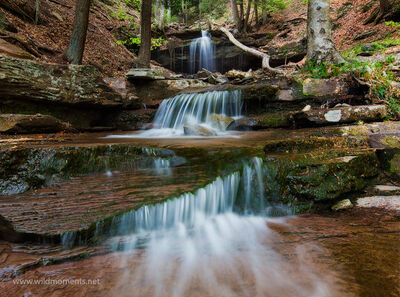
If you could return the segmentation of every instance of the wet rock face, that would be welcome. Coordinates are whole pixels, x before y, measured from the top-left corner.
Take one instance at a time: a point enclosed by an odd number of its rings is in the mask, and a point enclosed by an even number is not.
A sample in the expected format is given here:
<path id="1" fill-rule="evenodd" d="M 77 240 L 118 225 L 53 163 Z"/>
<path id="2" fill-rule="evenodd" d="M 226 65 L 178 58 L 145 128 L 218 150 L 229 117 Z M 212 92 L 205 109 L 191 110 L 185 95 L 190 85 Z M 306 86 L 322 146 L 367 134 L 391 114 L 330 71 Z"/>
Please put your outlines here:
<path id="1" fill-rule="evenodd" d="M 386 117 L 387 113 L 387 109 L 385 105 L 369 105 L 364 106 L 354 106 L 335 108 L 327 109 L 323 109 L 304 111 L 298 112 L 293 115 L 293 120 L 296 127 L 319 125 L 326 125 L 346 123 L 351 123 L 359 121 L 368 122 L 377 121 L 381 121 Z"/>
<path id="2" fill-rule="evenodd" d="M 141 167 L 134 162 L 146 162 L 148 159 L 148 154 L 140 148 L 135 146 L 113 145 L 108 146 L 82 147 L 65 147 L 61 149 L 53 148 L 38 148 L 32 149 L 26 148 L 11 150 L 1 150 L 0 157 L 0 195 L 22 193 L 28 190 L 37 189 L 54 180 L 85 174 L 100 172 L 117 169 L 130 168 L 134 165 Z M 165 153 L 169 154 L 167 149 Z"/>
<path id="3" fill-rule="evenodd" d="M 51 116 L 38 114 L 34 115 L 5 114 L 0 114 L 0 133 L 15 134 L 42 133 L 51 133 L 63 131 L 68 132 L 73 132 L 74 130 L 70 124 L 66 122 L 61 121 Z"/>

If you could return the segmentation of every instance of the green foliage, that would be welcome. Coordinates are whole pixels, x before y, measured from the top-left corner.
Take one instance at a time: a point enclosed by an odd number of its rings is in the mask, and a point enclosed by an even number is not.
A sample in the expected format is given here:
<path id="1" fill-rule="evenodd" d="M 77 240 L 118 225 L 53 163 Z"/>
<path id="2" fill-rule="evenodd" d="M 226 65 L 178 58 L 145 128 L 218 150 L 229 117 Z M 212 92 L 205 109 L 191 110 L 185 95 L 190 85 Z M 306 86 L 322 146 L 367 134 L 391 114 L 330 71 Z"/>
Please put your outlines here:
<path id="1" fill-rule="evenodd" d="M 400 39 L 391 39 L 387 38 L 389 39 L 385 39 L 367 44 L 360 43 L 355 46 L 352 48 L 344 52 L 343 55 L 345 58 L 349 58 L 354 57 L 362 53 L 367 53 L 371 55 L 372 55 L 379 51 L 383 51 L 390 47 L 400 45 Z"/>
<path id="2" fill-rule="evenodd" d="M 281 0 L 261 0 L 261 6 L 265 11 L 269 13 L 278 11 L 279 10 L 285 9 L 290 3 L 289 1 Z"/>
<path id="3" fill-rule="evenodd" d="M 203 14 L 208 14 L 214 17 L 221 17 L 226 11 L 226 1 L 222 0 L 201 0 L 199 6 L 200 12 Z"/>
<path id="4" fill-rule="evenodd" d="M 400 23 L 398 22 L 391 21 L 384 23 L 388 26 L 390 26 L 398 30 L 400 30 Z"/>
<path id="5" fill-rule="evenodd" d="M 140 47 L 141 43 L 141 38 L 139 37 L 130 37 L 129 39 L 125 40 L 118 40 L 116 44 L 128 46 L 133 46 Z M 164 37 L 160 37 L 158 38 L 152 38 L 151 50 L 154 50 L 162 46 L 168 42 L 162 38 Z"/>

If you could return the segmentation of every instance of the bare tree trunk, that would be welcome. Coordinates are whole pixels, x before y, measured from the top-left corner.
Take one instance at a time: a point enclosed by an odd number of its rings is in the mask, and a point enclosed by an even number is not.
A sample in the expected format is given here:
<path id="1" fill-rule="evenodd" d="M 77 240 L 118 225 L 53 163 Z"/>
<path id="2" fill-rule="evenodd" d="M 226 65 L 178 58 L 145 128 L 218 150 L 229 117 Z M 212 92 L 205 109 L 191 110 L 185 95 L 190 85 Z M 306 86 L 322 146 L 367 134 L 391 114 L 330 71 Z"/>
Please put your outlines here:
<path id="1" fill-rule="evenodd" d="M 312 61 L 318 64 L 325 62 L 329 64 L 335 64 L 345 62 L 336 49 L 332 39 L 330 15 L 330 0 L 308 0 L 308 15 L 307 38 L 307 57 L 308 61 Z"/>
<path id="2" fill-rule="evenodd" d="M 258 6 L 258 5 L 257 1 L 259 0 L 255 0 L 254 3 L 254 8 L 255 18 L 256 28 L 258 28 L 259 24 Z"/>
<path id="3" fill-rule="evenodd" d="M 159 22 L 160 28 L 163 32 L 164 30 L 164 21 L 165 7 L 162 1 L 161 4 L 161 8 L 159 18 Z"/>
<path id="4" fill-rule="evenodd" d="M 268 54 L 264 53 L 252 48 L 248 47 L 237 40 L 235 38 L 226 28 L 222 27 L 220 27 L 220 31 L 222 31 L 234 45 L 238 47 L 242 50 L 249 54 L 253 55 L 262 59 L 262 68 L 270 71 L 274 73 L 285 74 L 283 70 L 270 67 L 269 60 L 270 60 L 270 56 Z"/>
<path id="5" fill-rule="evenodd" d="M 268 18 L 267 12 L 263 7 L 262 9 L 262 25 L 265 25 L 267 21 L 267 16 Z"/>
<path id="6" fill-rule="evenodd" d="M 40 0 L 36 0 L 35 7 L 35 20 L 34 24 L 37 25 L 39 21 L 40 4 Z"/>
<path id="7" fill-rule="evenodd" d="M 75 16 L 74 25 L 69 45 L 65 53 L 66 60 L 73 64 L 81 64 L 83 56 L 89 20 L 89 16 L 91 0 L 76 0 Z"/>
<path id="8" fill-rule="evenodd" d="M 160 5 L 160 0 L 155 0 L 154 12 L 154 16 L 155 22 L 159 24 L 159 19 L 160 13 L 159 9 Z"/>
<path id="9" fill-rule="evenodd" d="M 240 25 L 239 14 L 237 6 L 237 4 L 236 0 L 230 0 L 231 7 L 233 16 L 233 18 L 235 25 L 236 29 L 238 29 L 239 31 Z"/>
<path id="10" fill-rule="evenodd" d="M 239 0 L 239 7 L 240 11 L 239 16 L 240 21 L 242 21 L 244 17 L 244 0 Z"/>
<path id="11" fill-rule="evenodd" d="M 152 4 L 152 0 L 142 0 L 141 13 L 141 45 L 139 50 L 138 61 L 138 67 L 150 68 L 150 59 L 151 37 L 151 24 Z"/>
<path id="12" fill-rule="evenodd" d="M 246 13 L 244 21 L 244 32 L 248 33 L 247 32 L 247 31 L 249 23 L 250 9 L 251 11 L 252 0 L 248 0 Z"/>

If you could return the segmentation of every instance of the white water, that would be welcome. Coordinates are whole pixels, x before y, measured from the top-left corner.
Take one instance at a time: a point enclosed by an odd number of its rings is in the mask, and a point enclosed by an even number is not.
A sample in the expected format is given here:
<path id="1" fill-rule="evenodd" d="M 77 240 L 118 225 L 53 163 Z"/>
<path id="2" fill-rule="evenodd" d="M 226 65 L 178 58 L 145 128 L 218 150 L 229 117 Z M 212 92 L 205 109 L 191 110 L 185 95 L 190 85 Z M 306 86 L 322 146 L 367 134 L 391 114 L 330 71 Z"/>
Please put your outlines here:
<path id="1" fill-rule="evenodd" d="M 271 246 L 271 238 L 274 232 L 266 226 L 268 221 L 284 223 L 284 219 L 272 219 L 262 215 L 267 212 L 265 207 L 263 179 L 264 165 L 261 159 L 254 158 L 239 170 L 223 178 L 219 177 L 213 182 L 192 194 L 188 193 L 167 202 L 151 206 L 146 206 L 125 215 L 113 222 L 114 228 L 111 233 L 123 235 L 131 232 L 130 236 L 114 237 L 110 243 L 116 249 L 125 251 L 118 254 L 123 271 L 114 293 L 118 294 L 120 289 L 126 291 L 131 289 L 133 296 L 175 297 L 198 296 L 261 296 L 277 296 L 320 297 L 329 296 L 329 289 L 319 276 L 301 265 L 301 258 L 295 267 L 280 256 Z M 301 280 L 289 276 L 294 268 L 301 276 Z M 238 201 L 244 201 L 239 214 L 236 210 Z M 259 206 L 258 210 L 252 211 L 254 205 Z M 140 254 L 136 248 L 145 249 Z"/>
<path id="2" fill-rule="evenodd" d="M 216 72 L 215 55 L 215 47 L 212 43 L 211 36 L 207 31 L 202 30 L 202 37 L 198 38 L 192 40 L 189 51 L 190 51 L 190 73 L 192 74 L 196 73 L 203 68 L 212 72 Z"/>
<path id="3" fill-rule="evenodd" d="M 163 101 L 158 109 L 153 122 L 153 128 L 147 131 L 143 131 L 139 134 L 127 135 L 111 135 L 107 137 L 120 138 L 159 138 L 180 137 L 184 136 L 184 125 L 189 125 L 193 126 L 200 125 L 215 132 L 217 136 L 232 137 L 231 132 L 221 130 L 219 126 L 211 120 L 211 114 L 221 114 L 236 119 L 241 117 L 243 104 L 240 91 L 236 90 L 234 91 L 216 91 L 201 93 L 182 94 Z"/>

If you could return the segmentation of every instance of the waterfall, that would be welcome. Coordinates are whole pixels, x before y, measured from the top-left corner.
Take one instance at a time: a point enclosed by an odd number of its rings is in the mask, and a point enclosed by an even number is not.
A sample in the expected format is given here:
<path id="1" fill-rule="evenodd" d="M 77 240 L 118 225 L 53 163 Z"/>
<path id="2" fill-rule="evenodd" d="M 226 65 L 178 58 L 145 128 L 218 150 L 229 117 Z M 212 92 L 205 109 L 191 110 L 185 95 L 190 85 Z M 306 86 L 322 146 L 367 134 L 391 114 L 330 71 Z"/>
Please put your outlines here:
<path id="1" fill-rule="evenodd" d="M 112 248 L 122 252 L 114 254 L 120 262 L 122 272 L 113 295 L 121 295 L 120 290 L 138 292 L 138 296 L 151 297 L 219 296 L 230 297 L 271 296 L 328 297 L 331 292 L 319 275 L 301 266 L 301 257 L 295 267 L 303 277 L 299 278 L 287 273 L 292 267 L 288 261 L 277 253 L 273 246 L 274 239 L 273 232 L 268 226 L 267 222 L 285 224 L 285 220 L 280 218 L 267 218 L 264 197 L 263 173 L 266 166 L 260 158 L 254 158 L 245 162 L 242 168 L 224 177 L 218 177 L 211 183 L 193 193 L 187 193 L 166 202 L 150 206 L 146 206 L 126 214 L 112 222 L 111 234 L 124 235 L 115 237 L 110 240 Z M 238 209 L 237 204 L 240 200 L 245 203 Z M 256 205 L 261 208 L 251 210 Z M 100 226 L 95 230 L 102 230 Z"/>
<path id="2" fill-rule="evenodd" d="M 177 197 L 155 205 L 146 205 L 138 209 L 113 218 L 110 226 L 103 226 L 101 222 L 97 224 L 96 228 L 97 232 L 96 236 L 106 233 L 110 236 L 132 234 L 143 236 L 149 232 L 172 229 L 182 225 L 188 228 L 193 228 L 201 224 L 206 220 L 221 214 L 237 212 L 244 215 L 259 214 L 267 215 L 269 206 L 264 200 L 264 179 L 266 166 L 261 158 L 256 157 L 244 162 L 242 168 L 224 177 L 218 177 L 211 183 L 193 193 L 185 193 Z"/>
<path id="3" fill-rule="evenodd" d="M 192 40 L 190 47 L 190 73 L 194 74 L 195 73 L 203 68 L 212 72 L 216 72 L 215 57 L 215 47 L 212 43 L 211 36 L 206 30 L 202 30 L 202 37 L 198 38 Z"/>
<path id="4" fill-rule="evenodd" d="M 155 116 L 153 123 L 153 128 L 136 135 L 129 136 L 130 137 L 147 138 L 145 137 L 154 138 L 152 137 L 160 138 L 184 136 L 184 125 L 204 127 L 216 135 L 229 135 L 225 130 L 220 127 L 219 122 L 214 120 L 212 115 L 221 115 L 235 119 L 240 118 L 243 103 L 240 90 L 232 91 L 216 91 L 200 93 L 181 94 L 169 99 L 163 100 Z M 112 137 L 119 137 L 117 136 L 109 136 Z"/>

